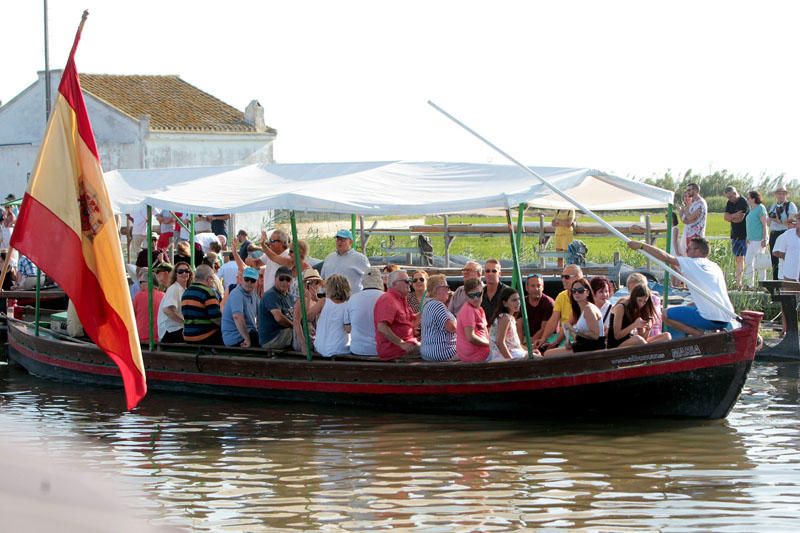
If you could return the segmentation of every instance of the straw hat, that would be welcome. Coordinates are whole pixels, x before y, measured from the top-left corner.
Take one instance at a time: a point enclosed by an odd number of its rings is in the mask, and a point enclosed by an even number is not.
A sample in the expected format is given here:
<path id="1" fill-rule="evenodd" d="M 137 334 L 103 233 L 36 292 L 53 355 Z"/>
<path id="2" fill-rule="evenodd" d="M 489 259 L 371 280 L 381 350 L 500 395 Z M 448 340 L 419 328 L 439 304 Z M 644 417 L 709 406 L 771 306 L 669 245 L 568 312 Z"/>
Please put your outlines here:
<path id="1" fill-rule="evenodd" d="M 783 192 L 787 192 L 788 194 L 788 190 L 785 187 L 785 186 L 781 184 L 775 189 L 774 193 Z"/>
<path id="2" fill-rule="evenodd" d="M 302 272 L 303 281 L 305 282 L 318 280 L 322 279 L 319 273 L 315 268 L 309 268 Z"/>
<path id="3" fill-rule="evenodd" d="M 374 289 L 383 290 L 384 288 L 383 280 L 381 270 L 377 267 L 371 267 L 362 275 L 362 283 L 363 289 Z"/>

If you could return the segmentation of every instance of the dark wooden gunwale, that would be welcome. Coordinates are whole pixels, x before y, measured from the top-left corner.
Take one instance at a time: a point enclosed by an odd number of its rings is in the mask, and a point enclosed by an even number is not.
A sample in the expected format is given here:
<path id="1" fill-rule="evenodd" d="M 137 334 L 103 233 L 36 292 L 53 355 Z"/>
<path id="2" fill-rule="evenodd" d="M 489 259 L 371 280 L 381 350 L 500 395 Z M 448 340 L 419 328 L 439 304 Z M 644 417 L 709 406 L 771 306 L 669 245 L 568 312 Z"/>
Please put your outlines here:
<path id="1" fill-rule="evenodd" d="M 745 326 L 738 330 L 638 348 L 623 348 L 540 359 L 499 363 L 470 363 L 383 362 L 371 360 L 328 360 L 316 358 L 310 362 L 297 355 L 202 347 L 192 353 L 173 351 L 144 352 L 150 389 L 171 389 L 191 391 L 194 386 L 208 394 L 218 387 L 227 395 L 246 391 L 250 396 L 256 391 L 332 398 L 398 396 L 427 398 L 468 397 L 490 397 L 575 389 L 585 386 L 657 379 L 661 377 L 713 371 L 717 368 L 736 368 L 737 382 L 721 393 L 729 403 L 713 410 L 727 413 L 738 395 L 754 355 L 760 314 L 744 312 Z M 11 358 L 36 373 L 78 381 L 93 381 L 91 375 L 106 383 L 119 382 L 117 370 L 109 358 L 93 345 L 33 336 L 19 325 L 11 324 L 9 340 Z"/>

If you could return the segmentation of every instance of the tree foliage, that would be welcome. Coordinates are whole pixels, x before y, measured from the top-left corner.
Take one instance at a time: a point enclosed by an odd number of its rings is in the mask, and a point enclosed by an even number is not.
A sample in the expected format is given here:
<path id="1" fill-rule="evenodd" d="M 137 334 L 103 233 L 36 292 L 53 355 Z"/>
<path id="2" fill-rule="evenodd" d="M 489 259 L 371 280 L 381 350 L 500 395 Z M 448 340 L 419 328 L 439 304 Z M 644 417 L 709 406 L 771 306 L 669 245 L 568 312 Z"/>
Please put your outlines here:
<path id="1" fill-rule="evenodd" d="M 738 175 L 730 173 L 726 170 L 716 171 L 714 173 L 705 175 L 696 173 L 689 169 L 680 177 L 673 176 L 671 171 L 667 171 L 661 178 L 655 178 L 645 179 L 643 182 L 666 189 L 675 191 L 675 203 L 680 203 L 682 193 L 688 184 L 697 183 L 700 187 L 702 197 L 723 196 L 725 188 L 730 185 L 736 187 L 740 194 L 744 195 L 751 190 L 759 191 L 764 197 L 768 197 L 779 185 L 783 185 L 790 191 L 790 195 L 797 199 L 800 192 L 800 183 L 796 180 L 786 180 L 784 173 L 773 177 L 764 175 L 757 178 L 748 174 Z"/>

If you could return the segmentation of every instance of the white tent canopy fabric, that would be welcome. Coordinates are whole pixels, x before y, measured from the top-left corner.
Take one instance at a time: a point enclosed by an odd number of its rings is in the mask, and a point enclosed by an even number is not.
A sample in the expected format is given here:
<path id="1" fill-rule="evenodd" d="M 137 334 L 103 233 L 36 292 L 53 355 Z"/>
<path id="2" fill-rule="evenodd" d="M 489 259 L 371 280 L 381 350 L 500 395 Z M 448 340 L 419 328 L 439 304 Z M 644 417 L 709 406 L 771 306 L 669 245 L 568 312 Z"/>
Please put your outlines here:
<path id="1" fill-rule="evenodd" d="M 367 215 L 438 214 L 490 208 L 506 208 L 525 203 L 533 207 L 553 209 L 573 209 L 572 205 L 516 166 L 467 163 L 390 161 L 384 162 L 274 164 L 237 166 L 118 170 L 106 172 L 105 176 L 114 211 L 118 213 L 132 213 L 147 205 L 189 213 L 244 213 L 275 209 Z M 529 167 L 536 173 L 590 209 L 599 211 L 662 208 L 672 202 L 673 192 L 591 169 L 579 168 Z"/>

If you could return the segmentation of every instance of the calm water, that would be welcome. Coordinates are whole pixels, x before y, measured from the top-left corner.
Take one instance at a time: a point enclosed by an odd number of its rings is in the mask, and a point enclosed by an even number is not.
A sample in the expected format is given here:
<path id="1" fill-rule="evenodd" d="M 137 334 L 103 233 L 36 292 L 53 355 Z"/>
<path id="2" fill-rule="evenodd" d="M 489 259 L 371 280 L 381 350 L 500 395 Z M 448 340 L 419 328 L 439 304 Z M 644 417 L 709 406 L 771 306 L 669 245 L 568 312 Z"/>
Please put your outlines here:
<path id="1" fill-rule="evenodd" d="M 532 422 L 375 413 L 302 405 L 262 405 L 255 401 L 228 401 L 155 393 L 133 414 L 122 411 L 122 392 L 47 382 L 0 363 L 0 439 L 20 449 L 48 449 L 53 456 L 76 454 L 94 471 L 114 473 L 115 478 L 141 488 L 130 493 L 130 504 L 154 523 L 202 531 L 365 530 L 484 531 L 552 530 L 631 531 L 651 530 L 800 531 L 800 421 L 798 365 L 756 365 L 740 401 L 726 421 L 702 422 L 597 420 Z"/>

